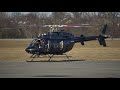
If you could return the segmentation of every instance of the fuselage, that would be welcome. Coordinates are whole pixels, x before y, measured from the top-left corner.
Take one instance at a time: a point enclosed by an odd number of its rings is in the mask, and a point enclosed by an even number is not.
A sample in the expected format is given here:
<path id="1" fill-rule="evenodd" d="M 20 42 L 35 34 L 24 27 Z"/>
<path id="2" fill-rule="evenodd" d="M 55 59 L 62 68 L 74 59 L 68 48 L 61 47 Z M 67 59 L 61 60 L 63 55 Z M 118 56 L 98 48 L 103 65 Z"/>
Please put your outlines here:
<path id="1" fill-rule="evenodd" d="M 26 53 L 27 52 L 31 54 L 62 54 L 71 50 L 73 47 L 75 43 L 74 39 L 74 35 L 70 34 L 72 33 L 62 32 L 48 32 L 46 35 L 46 33 L 36 39 L 34 39 L 26 49 Z"/>

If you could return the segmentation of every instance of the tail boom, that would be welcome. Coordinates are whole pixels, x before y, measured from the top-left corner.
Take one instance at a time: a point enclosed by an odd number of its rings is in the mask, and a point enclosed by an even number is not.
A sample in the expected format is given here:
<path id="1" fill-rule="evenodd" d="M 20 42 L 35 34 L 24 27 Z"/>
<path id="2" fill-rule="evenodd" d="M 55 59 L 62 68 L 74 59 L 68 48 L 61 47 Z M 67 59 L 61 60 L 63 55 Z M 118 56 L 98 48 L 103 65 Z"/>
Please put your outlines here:
<path id="1" fill-rule="evenodd" d="M 109 37 L 109 35 L 105 35 L 107 26 L 107 25 L 108 24 L 104 25 L 103 29 L 100 34 L 99 36 L 86 36 L 82 35 L 79 37 L 74 37 L 74 39 L 75 43 L 80 42 L 82 46 L 83 44 L 84 46 L 84 42 L 87 41 L 98 40 L 99 44 L 104 46 L 105 48 L 106 46 L 106 44 L 105 39 Z"/>

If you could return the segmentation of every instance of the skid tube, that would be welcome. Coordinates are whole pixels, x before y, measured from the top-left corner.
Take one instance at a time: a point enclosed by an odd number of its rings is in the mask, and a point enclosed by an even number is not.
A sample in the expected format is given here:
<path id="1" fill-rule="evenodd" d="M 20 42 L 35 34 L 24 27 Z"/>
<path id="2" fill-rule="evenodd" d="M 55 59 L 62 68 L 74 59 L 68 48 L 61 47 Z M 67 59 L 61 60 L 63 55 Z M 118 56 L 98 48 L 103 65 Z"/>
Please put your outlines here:
<path id="1" fill-rule="evenodd" d="M 33 54 L 29 57 L 32 58 L 30 61 L 26 60 L 28 62 L 41 62 L 39 61 L 35 61 L 33 60 L 37 57 L 36 56 L 38 57 L 41 56 L 37 54 Z M 47 54 L 49 58 L 48 61 L 48 62 L 52 61 L 52 59 L 54 55 L 54 54 L 51 55 Z M 69 61 L 70 60 L 68 55 L 66 54 L 61 54 L 66 56 L 68 60 L 65 61 Z"/>

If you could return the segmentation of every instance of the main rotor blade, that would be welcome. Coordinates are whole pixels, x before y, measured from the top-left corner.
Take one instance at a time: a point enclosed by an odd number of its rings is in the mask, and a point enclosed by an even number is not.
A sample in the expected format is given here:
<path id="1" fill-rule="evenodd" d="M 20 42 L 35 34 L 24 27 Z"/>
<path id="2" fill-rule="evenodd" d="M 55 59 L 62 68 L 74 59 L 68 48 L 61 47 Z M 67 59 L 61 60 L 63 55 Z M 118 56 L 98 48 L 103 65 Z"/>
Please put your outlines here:
<path id="1" fill-rule="evenodd" d="M 68 28 L 77 27 L 93 27 L 91 26 L 63 26 L 64 28 Z"/>
<path id="2" fill-rule="evenodd" d="M 62 24 L 64 25 L 59 25 L 55 24 L 57 25 L 19 25 L 22 26 L 30 26 L 31 27 L 32 26 L 33 27 L 37 26 L 42 27 L 48 27 L 53 28 L 57 28 L 61 27 L 66 28 L 79 27 L 93 27 L 89 24 L 76 24 L 66 25 Z"/>

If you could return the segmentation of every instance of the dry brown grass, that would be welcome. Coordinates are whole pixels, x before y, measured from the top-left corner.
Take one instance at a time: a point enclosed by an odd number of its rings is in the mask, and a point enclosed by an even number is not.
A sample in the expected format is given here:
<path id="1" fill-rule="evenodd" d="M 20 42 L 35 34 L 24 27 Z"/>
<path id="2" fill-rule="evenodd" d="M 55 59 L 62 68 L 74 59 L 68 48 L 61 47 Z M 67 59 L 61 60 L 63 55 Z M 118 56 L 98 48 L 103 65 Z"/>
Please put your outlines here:
<path id="1" fill-rule="evenodd" d="M 81 44 L 79 43 L 75 44 L 74 48 L 70 51 L 65 54 L 69 55 L 73 57 L 70 57 L 70 59 L 75 60 L 119 60 L 120 62 L 120 40 L 107 40 L 107 45 L 108 45 L 107 47 L 103 47 L 99 45 L 97 41 L 95 41 L 85 42 L 85 46 L 81 46 Z M 26 53 L 25 50 L 25 49 L 27 45 L 31 40 L 0 40 L 0 60 L 24 60 L 29 59 L 30 55 L 31 54 Z M 67 59 L 64 57 L 59 57 L 61 58 L 57 58 L 57 60 L 63 59 Z M 55 58 L 52 58 L 56 60 L 56 56 Z M 47 60 L 46 57 L 45 59 Z M 40 61 L 40 58 L 39 59 Z"/>

